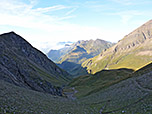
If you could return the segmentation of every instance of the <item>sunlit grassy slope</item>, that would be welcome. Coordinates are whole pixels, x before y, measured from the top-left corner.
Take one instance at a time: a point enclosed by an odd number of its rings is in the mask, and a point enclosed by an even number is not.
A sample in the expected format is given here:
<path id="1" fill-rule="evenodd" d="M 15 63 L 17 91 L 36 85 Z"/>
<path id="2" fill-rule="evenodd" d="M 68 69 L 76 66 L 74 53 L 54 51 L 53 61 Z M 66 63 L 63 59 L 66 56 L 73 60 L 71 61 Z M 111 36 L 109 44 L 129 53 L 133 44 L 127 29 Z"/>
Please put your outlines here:
<path id="1" fill-rule="evenodd" d="M 149 21 L 134 31 L 127 35 L 115 45 L 107 50 L 105 51 L 104 51 L 97 56 L 91 59 L 86 60 L 83 64 L 82 62 L 82 67 L 86 68 L 89 73 L 95 74 L 95 73 L 100 71 L 103 69 L 114 69 L 125 68 L 137 70 L 151 61 L 152 61 L 152 20 L 150 21 Z"/>
<path id="2" fill-rule="evenodd" d="M 69 86 L 74 87 L 79 91 L 76 95 L 79 97 L 83 97 L 99 91 L 102 89 L 103 89 L 121 81 L 121 80 L 125 79 L 129 77 L 129 73 L 130 74 L 134 71 L 130 69 L 119 69 L 117 70 L 104 70 L 95 74 L 96 75 L 91 75 L 81 76 L 73 80 L 69 85 Z"/>

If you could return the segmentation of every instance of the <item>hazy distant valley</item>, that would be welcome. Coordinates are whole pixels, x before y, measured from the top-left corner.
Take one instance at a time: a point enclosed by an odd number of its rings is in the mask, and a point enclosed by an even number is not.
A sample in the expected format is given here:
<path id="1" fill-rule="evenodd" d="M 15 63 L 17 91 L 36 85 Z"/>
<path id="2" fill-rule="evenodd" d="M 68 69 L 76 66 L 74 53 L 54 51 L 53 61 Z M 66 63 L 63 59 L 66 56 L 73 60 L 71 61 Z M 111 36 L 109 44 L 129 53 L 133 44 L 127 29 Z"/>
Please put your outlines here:
<path id="1" fill-rule="evenodd" d="M 85 61 L 98 55 L 104 50 L 105 50 L 114 45 L 114 43 L 113 43 L 99 39 L 95 40 L 91 40 L 83 41 L 85 40 L 79 41 L 70 45 L 64 45 L 66 46 L 58 50 L 50 50 L 47 54 L 48 57 L 52 60 L 57 63 L 57 65 L 68 72 L 72 75 L 74 76 L 78 76 L 87 74 L 86 69 L 82 67 L 81 63 L 82 64 Z"/>
<path id="2" fill-rule="evenodd" d="M 14 32 L 5 33 L 0 35 L 0 113 L 5 114 L 151 114 L 152 112 L 152 20 L 150 20 L 132 32 L 127 35 L 115 44 L 110 42 L 99 39 L 95 40 L 85 40 L 79 41 L 70 45 L 66 45 L 65 47 L 58 50 L 50 50 L 46 55 L 35 48 L 23 38 Z"/>

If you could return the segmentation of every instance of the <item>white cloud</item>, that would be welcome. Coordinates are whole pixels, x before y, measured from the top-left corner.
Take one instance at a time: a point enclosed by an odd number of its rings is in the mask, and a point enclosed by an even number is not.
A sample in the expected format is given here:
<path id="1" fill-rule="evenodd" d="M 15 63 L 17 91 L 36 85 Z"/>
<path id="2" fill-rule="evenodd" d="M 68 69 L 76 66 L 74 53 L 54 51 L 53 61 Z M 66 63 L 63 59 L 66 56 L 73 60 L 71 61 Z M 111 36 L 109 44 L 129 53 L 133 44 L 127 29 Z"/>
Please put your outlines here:
<path id="1" fill-rule="evenodd" d="M 42 8 L 37 8 L 35 9 L 34 7 L 37 1 L 36 0 L 32 0 L 28 1 L 31 2 L 28 4 L 24 3 L 19 0 L 1 0 L 0 5 L 0 25 L 6 26 L 12 26 L 16 28 L 21 27 L 19 28 L 24 28 L 34 30 L 34 31 L 31 31 L 31 33 L 27 33 L 31 36 L 25 34 L 27 34 L 26 32 L 20 31 L 19 32 L 23 34 L 23 38 L 24 36 L 24 34 L 26 38 L 40 49 L 41 47 L 44 48 L 45 48 L 44 44 L 46 44 L 45 42 L 50 42 L 50 44 L 52 40 L 50 40 L 51 34 L 56 38 L 53 39 L 54 43 L 59 38 L 55 35 L 54 34 L 60 31 L 64 31 L 70 28 L 68 24 L 68 26 L 63 23 L 62 20 L 63 20 L 75 17 L 72 15 L 71 15 L 76 9 L 70 6 L 59 5 Z M 65 11 L 65 15 L 64 16 L 50 15 L 45 14 L 45 13 L 50 12 L 54 12 L 60 10 L 64 10 L 67 9 L 69 10 Z M 44 34 L 46 33 L 50 36 L 45 36 Z M 30 37 L 28 39 L 26 36 Z M 33 32 L 33 36 L 32 34 L 30 34 Z"/>
<path id="2" fill-rule="evenodd" d="M 56 23 L 58 23 L 58 19 L 59 20 L 63 19 L 63 17 L 61 16 L 52 15 L 52 16 L 45 14 L 47 12 L 54 12 L 54 11 L 67 9 L 71 10 L 71 8 L 63 5 L 52 6 L 50 7 L 40 8 L 34 9 L 33 7 L 35 6 L 32 4 L 27 4 L 19 2 L 17 1 L 19 0 L 14 0 L 12 3 L 12 0 L 8 0 L 4 1 L 4 0 L 0 3 L 0 10 L 1 24 L 7 24 L 25 27 L 37 28 L 39 24 L 45 26 L 49 24 Z M 72 18 L 72 16 L 70 17 L 69 15 L 68 17 L 64 16 L 64 18 L 64 19 L 68 18 Z M 28 23 L 30 24 L 27 24 Z M 40 29 L 40 26 L 39 27 Z"/>
<path id="3" fill-rule="evenodd" d="M 106 37 L 106 40 L 111 40 L 107 38 L 108 35 L 106 36 L 107 32 L 105 32 L 100 28 L 94 27 L 90 27 L 73 24 L 63 22 L 63 20 L 67 19 L 72 18 L 74 17 L 73 12 L 79 7 L 75 7 L 60 5 L 34 9 L 34 4 L 35 6 L 36 1 L 31 1 L 30 4 L 26 4 L 21 2 L 19 2 L 19 0 L 3 0 L 0 4 L 0 25 L 6 26 L 5 25 L 9 26 L 14 27 L 14 31 L 20 34 L 21 35 L 30 42 L 34 46 L 39 49 L 40 49 L 44 52 L 46 52 L 51 48 L 58 48 L 58 47 L 57 43 L 63 41 L 71 41 L 75 42 L 78 40 L 84 40 L 100 38 Z M 54 12 L 60 10 L 65 10 L 65 9 L 69 9 L 65 11 L 65 15 L 61 16 L 53 15 L 49 15 L 45 13 L 50 12 Z M 21 28 L 25 30 L 16 29 Z"/>
<path id="4" fill-rule="evenodd" d="M 34 10 L 35 12 L 44 13 L 54 11 L 65 9 L 70 8 L 63 5 L 55 5 L 57 6 L 53 6 L 44 8 L 38 8 Z"/>
<path id="5" fill-rule="evenodd" d="M 76 7 L 74 8 L 65 14 L 65 15 L 69 15 L 73 13 L 73 12 L 77 10 L 78 7 Z"/>
<path id="6" fill-rule="evenodd" d="M 108 41 L 112 41 L 115 42 L 119 40 L 125 35 L 126 35 L 126 32 L 122 31 L 113 30 L 105 30 L 101 28 L 97 27 L 85 26 L 74 24 L 68 23 L 63 20 L 70 19 L 75 17 L 77 16 L 73 13 L 80 7 L 74 6 L 70 6 L 60 5 L 52 6 L 41 8 L 42 7 L 37 8 L 33 7 L 37 4 L 38 0 L 29 0 L 29 4 L 21 2 L 20 0 L 1 0 L 0 5 L 0 25 L 5 26 L 10 26 L 6 29 L 9 31 L 15 31 L 29 41 L 32 45 L 46 53 L 49 49 L 54 48 L 52 49 L 59 48 L 57 44 L 59 42 L 66 41 L 70 41 L 74 42 L 78 40 L 84 40 L 100 38 Z M 119 15 L 122 19 L 123 23 L 125 23 L 130 20 L 133 16 L 140 15 L 140 12 L 130 11 L 126 12 L 121 12 L 113 14 L 111 15 Z M 59 13 L 58 15 L 52 14 L 57 11 L 63 11 L 65 15 L 60 15 Z M 3 32 L 3 29 L 0 29 L 0 32 Z M 98 7 L 103 7 L 99 5 Z"/>

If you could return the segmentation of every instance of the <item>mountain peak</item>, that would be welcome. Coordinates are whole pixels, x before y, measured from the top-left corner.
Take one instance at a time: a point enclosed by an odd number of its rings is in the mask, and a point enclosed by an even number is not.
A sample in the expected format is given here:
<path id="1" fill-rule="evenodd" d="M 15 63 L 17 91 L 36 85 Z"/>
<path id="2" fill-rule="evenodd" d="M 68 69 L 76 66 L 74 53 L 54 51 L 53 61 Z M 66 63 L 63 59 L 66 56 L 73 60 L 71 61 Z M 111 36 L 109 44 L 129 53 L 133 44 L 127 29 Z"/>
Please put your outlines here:
<path id="1" fill-rule="evenodd" d="M 76 46 L 72 52 L 76 52 L 74 53 L 79 52 L 85 52 L 87 51 L 83 48 L 79 46 Z"/>
<path id="2" fill-rule="evenodd" d="M 13 31 L 7 33 L 10 34 L 15 34 L 15 35 L 17 34 Z"/>
<path id="3" fill-rule="evenodd" d="M 141 66 L 146 64 L 148 62 L 152 61 L 152 44 L 151 46 L 152 40 L 152 20 L 150 20 L 129 34 L 125 36 L 125 37 L 112 47 L 105 51 L 100 54 L 96 57 L 91 59 L 91 60 L 96 62 L 92 63 L 89 67 L 88 65 L 90 61 L 90 60 L 84 62 L 83 65 L 84 69 L 86 66 L 89 72 L 90 69 L 93 73 L 95 73 L 103 69 L 122 68 L 130 68 L 135 70 L 140 68 Z"/>
<path id="4" fill-rule="evenodd" d="M 7 33 L 0 35 L 0 69 L 4 69 L 4 70 L 0 72 L 1 77 L 0 78 L 1 79 L 19 86 L 22 87 L 31 88 L 29 89 L 46 92 L 52 94 L 59 94 L 53 90 L 54 89 L 53 85 L 55 84 L 65 83 L 65 77 L 63 77 L 69 74 L 58 67 L 57 67 L 55 63 L 48 59 L 45 54 L 35 48 L 20 36 L 18 35 L 14 32 L 11 32 Z M 49 90 L 46 88 L 52 88 L 52 90 L 51 89 Z"/>
<path id="5" fill-rule="evenodd" d="M 152 23 L 152 19 L 147 22 L 148 23 Z"/>
<path id="6" fill-rule="evenodd" d="M 126 46 L 130 46 L 133 47 L 130 45 L 138 45 L 142 43 L 143 43 L 149 39 L 151 39 L 152 37 L 152 20 L 151 20 L 147 22 L 136 29 L 132 32 L 127 35 L 121 40 L 120 40 L 119 44 L 122 44 L 123 48 L 124 46 L 128 47 Z"/>
<path id="7" fill-rule="evenodd" d="M 1 36 L 3 37 L 4 35 L 4 38 L 10 39 L 18 41 L 19 39 L 22 40 L 23 40 L 28 43 L 26 40 L 19 35 L 13 31 L 6 33 L 0 35 Z M 6 36 L 6 37 L 5 38 L 5 36 Z"/>
<path id="8" fill-rule="evenodd" d="M 10 31 L 12 32 L 9 32 L 1 34 L 0 35 L 17 35 L 14 31 Z"/>

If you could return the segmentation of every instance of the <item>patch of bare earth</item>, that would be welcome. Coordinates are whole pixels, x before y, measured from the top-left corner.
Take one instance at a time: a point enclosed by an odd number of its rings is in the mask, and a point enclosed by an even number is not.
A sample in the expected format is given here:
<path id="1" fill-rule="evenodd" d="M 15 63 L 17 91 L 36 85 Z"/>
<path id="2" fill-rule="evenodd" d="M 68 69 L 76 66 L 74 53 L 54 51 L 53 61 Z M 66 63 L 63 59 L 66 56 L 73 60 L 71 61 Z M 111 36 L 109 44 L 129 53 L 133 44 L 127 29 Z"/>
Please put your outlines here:
<path id="1" fill-rule="evenodd" d="M 152 51 L 143 51 L 138 53 L 135 55 L 140 56 L 144 56 L 144 55 L 148 56 L 152 56 Z"/>

